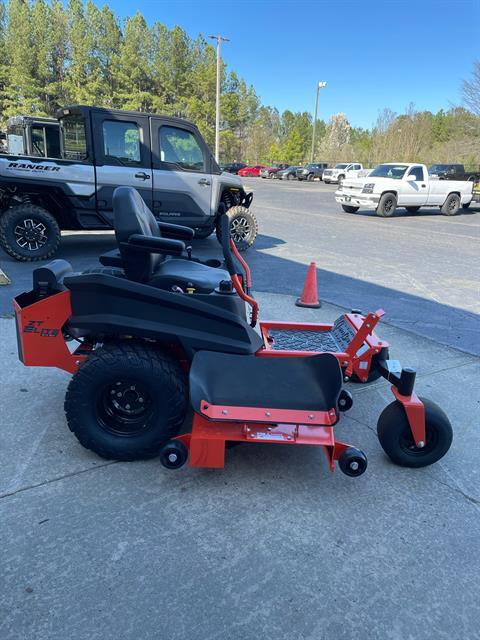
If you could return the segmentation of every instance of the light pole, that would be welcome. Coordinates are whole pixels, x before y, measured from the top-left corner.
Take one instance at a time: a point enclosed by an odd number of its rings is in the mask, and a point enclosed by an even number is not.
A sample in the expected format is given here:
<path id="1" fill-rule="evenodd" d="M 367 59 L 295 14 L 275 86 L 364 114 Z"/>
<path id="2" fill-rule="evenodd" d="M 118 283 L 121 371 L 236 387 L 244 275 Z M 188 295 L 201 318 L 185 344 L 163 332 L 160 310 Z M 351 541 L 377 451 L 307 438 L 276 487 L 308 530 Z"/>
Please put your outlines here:
<path id="1" fill-rule="evenodd" d="M 229 39 L 219 35 L 210 35 L 209 37 L 217 41 L 216 57 L 217 59 L 216 82 L 216 113 L 215 136 L 215 158 L 218 163 L 219 161 L 219 145 L 220 123 L 220 91 L 221 69 L 221 42 L 229 42 Z"/>
<path id="2" fill-rule="evenodd" d="M 325 81 L 320 81 L 317 85 L 316 97 L 315 106 L 315 112 L 313 125 L 312 142 L 311 155 L 310 162 L 313 163 L 314 158 L 315 146 L 316 126 L 317 122 L 318 104 L 319 92 L 321 88 L 325 88 L 327 84 Z"/>

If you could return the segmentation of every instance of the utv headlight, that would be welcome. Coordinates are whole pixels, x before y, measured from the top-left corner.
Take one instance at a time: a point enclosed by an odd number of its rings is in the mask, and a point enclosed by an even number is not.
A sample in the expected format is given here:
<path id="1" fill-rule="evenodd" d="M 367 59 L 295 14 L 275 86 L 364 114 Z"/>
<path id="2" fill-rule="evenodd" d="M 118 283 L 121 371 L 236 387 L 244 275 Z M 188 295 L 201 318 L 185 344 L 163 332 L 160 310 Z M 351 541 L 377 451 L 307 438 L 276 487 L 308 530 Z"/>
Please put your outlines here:
<path id="1" fill-rule="evenodd" d="M 363 188 L 362 191 L 362 193 L 368 194 L 372 194 L 374 190 L 375 184 L 373 183 L 366 183 Z"/>

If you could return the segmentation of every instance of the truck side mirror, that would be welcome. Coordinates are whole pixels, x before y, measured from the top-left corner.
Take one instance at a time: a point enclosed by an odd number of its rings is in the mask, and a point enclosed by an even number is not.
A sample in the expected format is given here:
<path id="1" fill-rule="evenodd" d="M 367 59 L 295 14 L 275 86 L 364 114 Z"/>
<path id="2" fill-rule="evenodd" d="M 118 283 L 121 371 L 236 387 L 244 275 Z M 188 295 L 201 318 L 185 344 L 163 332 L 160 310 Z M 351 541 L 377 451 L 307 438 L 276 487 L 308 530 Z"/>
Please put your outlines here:
<path id="1" fill-rule="evenodd" d="M 416 176 L 414 175 L 416 174 L 409 174 L 407 177 L 407 181 L 412 182 L 413 180 L 413 182 L 417 180 Z"/>

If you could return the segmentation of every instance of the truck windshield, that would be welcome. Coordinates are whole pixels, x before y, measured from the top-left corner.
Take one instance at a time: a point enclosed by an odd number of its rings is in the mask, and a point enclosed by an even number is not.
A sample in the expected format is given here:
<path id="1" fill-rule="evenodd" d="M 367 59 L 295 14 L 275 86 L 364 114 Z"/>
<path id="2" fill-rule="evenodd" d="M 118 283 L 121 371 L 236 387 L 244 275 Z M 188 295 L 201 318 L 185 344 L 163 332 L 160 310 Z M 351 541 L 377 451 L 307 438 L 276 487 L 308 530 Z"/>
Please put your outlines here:
<path id="1" fill-rule="evenodd" d="M 433 174 L 439 171 L 443 171 L 448 169 L 451 165 L 441 164 L 435 164 L 430 167 L 428 171 L 429 174 Z"/>
<path id="2" fill-rule="evenodd" d="M 79 115 L 70 115 L 62 118 L 61 123 L 61 135 L 63 139 L 63 157 L 68 160 L 80 161 L 86 159 L 88 154 L 84 118 Z"/>
<path id="3" fill-rule="evenodd" d="M 402 179 L 408 167 L 407 165 L 402 165 L 382 164 L 379 165 L 369 173 L 369 177 L 389 178 L 398 180 Z"/>
<path id="4" fill-rule="evenodd" d="M 339 163 L 335 165 L 335 168 L 338 169 L 345 169 L 348 165 L 345 163 Z"/>

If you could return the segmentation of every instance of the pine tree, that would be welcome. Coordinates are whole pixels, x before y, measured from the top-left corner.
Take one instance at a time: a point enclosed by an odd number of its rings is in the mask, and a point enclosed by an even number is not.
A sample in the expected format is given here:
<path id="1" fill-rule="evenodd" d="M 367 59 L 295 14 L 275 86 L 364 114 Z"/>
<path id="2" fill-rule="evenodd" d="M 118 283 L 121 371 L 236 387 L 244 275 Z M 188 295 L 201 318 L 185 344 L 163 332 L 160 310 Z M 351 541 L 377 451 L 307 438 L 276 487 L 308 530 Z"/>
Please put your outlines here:
<path id="1" fill-rule="evenodd" d="M 3 0 L 0 0 L 0 124 L 4 121 L 5 117 L 4 115 L 6 91 L 6 87 L 8 80 L 9 61 L 7 56 L 6 41 L 5 43 L 6 33 L 6 8 Z"/>

